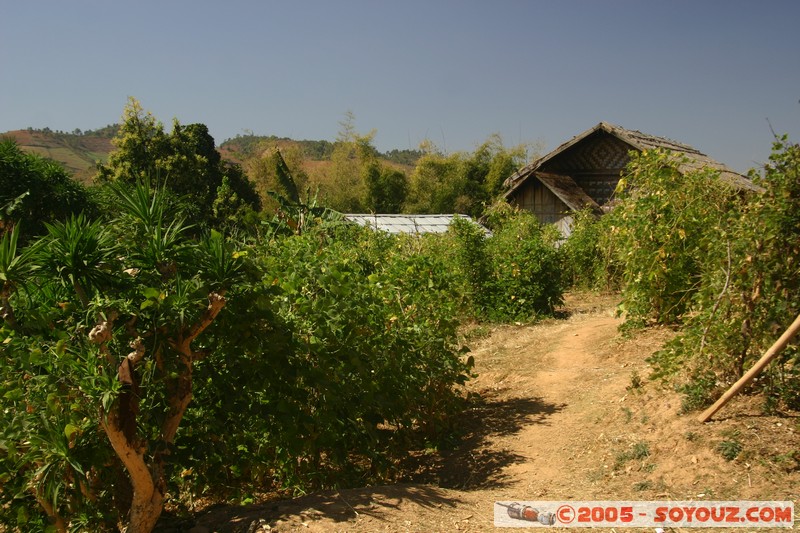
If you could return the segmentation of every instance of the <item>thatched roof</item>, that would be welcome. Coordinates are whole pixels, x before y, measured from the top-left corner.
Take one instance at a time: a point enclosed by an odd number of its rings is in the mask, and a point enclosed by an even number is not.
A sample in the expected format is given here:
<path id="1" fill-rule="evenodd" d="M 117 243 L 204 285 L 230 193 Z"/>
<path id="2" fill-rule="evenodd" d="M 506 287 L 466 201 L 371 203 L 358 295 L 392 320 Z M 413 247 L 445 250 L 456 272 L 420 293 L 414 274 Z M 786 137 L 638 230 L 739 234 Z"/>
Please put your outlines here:
<path id="1" fill-rule="evenodd" d="M 653 149 L 669 150 L 677 157 L 685 156 L 689 161 L 680 163 L 680 170 L 686 172 L 708 167 L 719 171 L 721 179 L 740 189 L 759 190 L 749 179 L 692 147 L 666 138 L 649 135 L 635 130 L 630 130 L 605 122 L 599 124 L 564 143 L 548 154 L 521 169 L 506 180 L 503 184 L 511 189 L 504 195 L 508 197 L 530 177 L 542 171 L 546 171 L 548 167 L 547 163 L 568 151 L 585 139 L 599 132 L 603 132 L 611 135 L 630 146 L 631 150 L 643 151 Z"/>
<path id="2" fill-rule="evenodd" d="M 577 211 L 587 208 L 600 212 L 600 206 L 569 176 L 536 171 L 532 175 L 538 179 L 571 209 Z"/>
<path id="3" fill-rule="evenodd" d="M 394 234 L 406 233 L 411 234 L 438 233 L 446 233 L 455 216 L 479 225 L 488 235 L 490 231 L 474 221 L 468 215 L 447 214 L 344 214 L 344 219 L 364 226 Z"/>

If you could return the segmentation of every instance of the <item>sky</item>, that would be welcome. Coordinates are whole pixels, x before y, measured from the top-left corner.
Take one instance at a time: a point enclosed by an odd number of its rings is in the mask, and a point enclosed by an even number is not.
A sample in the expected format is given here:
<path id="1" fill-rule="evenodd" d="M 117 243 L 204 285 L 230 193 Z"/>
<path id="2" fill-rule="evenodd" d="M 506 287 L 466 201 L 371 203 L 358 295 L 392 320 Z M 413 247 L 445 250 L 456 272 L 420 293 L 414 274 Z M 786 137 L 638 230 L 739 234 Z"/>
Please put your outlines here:
<path id="1" fill-rule="evenodd" d="M 742 172 L 766 162 L 775 132 L 800 143 L 800 2 L 796 0 L 393 0 L 155 0 L 0 0 L 0 131 L 48 127 L 55 130 L 94 129 L 119 121 L 128 98 L 133 96 L 169 128 L 174 117 L 182 123 L 205 123 L 217 142 L 248 133 L 305 139 L 334 140 L 348 111 L 354 114 L 359 133 L 375 132 L 374 144 L 380 151 L 415 148 L 427 138 L 445 152 L 472 151 L 491 135 L 499 133 L 507 146 L 537 142 L 546 152 L 602 121 L 683 142 Z"/>

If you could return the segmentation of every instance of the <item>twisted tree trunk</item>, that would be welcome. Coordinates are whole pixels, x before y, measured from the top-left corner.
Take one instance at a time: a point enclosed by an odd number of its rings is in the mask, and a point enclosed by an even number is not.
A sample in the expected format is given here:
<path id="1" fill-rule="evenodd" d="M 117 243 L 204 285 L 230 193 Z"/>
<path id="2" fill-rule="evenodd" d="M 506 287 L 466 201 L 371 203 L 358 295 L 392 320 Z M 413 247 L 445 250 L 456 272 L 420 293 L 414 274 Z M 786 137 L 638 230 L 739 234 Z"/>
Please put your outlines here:
<path id="1" fill-rule="evenodd" d="M 144 349 L 140 338 L 130 344 L 135 350 L 123 359 L 119 367 L 118 378 L 125 385 L 126 389 L 108 413 L 101 411 L 101 424 L 115 452 L 120 459 L 130 478 L 133 494 L 126 533 L 149 533 L 155 526 L 161 514 L 166 487 L 165 469 L 167 452 L 157 452 L 148 460 L 147 452 L 150 447 L 138 437 L 136 430 L 136 419 L 139 407 L 135 365 L 144 358 Z M 180 358 L 184 368 L 168 389 L 169 412 L 161 427 L 160 434 L 160 449 L 167 449 L 174 441 L 180 423 L 192 398 L 192 364 L 201 355 L 192 351 L 191 344 L 214 320 L 226 303 L 224 296 L 216 292 L 210 294 L 208 307 L 195 324 L 178 332 L 169 342 Z M 94 335 L 96 339 L 106 342 L 110 339 L 110 332 L 107 336 Z"/>

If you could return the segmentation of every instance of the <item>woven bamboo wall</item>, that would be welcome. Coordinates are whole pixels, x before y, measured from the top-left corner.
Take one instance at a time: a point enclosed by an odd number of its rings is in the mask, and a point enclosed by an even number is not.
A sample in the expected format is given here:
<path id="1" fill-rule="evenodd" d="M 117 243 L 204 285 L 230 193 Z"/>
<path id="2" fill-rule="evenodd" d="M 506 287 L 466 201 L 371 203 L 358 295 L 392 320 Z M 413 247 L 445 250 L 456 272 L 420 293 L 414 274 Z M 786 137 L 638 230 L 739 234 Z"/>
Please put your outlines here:
<path id="1" fill-rule="evenodd" d="M 571 176 L 579 186 L 585 190 L 587 194 L 601 206 L 608 202 L 612 196 L 620 178 L 620 174 L 630 160 L 628 153 L 632 147 L 614 136 L 602 131 L 598 131 L 546 163 L 542 169 L 549 172 L 566 174 Z"/>

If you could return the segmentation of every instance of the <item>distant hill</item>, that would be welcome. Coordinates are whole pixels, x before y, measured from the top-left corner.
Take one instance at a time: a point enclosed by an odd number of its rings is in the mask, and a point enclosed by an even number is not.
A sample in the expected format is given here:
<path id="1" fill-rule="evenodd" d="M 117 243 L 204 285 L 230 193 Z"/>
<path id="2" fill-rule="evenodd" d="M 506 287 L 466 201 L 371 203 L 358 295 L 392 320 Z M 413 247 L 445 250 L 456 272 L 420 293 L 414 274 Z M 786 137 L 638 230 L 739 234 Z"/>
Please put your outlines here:
<path id="1" fill-rule="evenodd" d="M 113 147 L 111 141 L 117 130 L 117 126 L 107 126 L 106 128 L 84 132 L 77 130 L 71 133 L 53 131 L 48 128 L 40 129 L 15 130 L 0 134 L 0 138 L 11 138 L 15 140 L 22 150 L 40 155 L 54 160 L 60 163 L 74 175 L 75 179 L 85 184 L 90 184 L 98 161 L 105 162 Z"/>
<path id="2" fill-rule="evenodd" d="M 329 161 L 334 149 L 334 143 L 326 140 L 296 140 L 284 137 L 252 135 L 238 135 L 237 137 L 224 141 L 218 148 L 224 158 L 241 163 L 254 156 L 258 156 L 267 147 L 274 147 L 285 148 L 291 146 L 299 147 L 306 161 Z M 418 150 L 400 150 L 394 149 L 384 153 L 379 153 L 380 158 L 389 163 L 393 163 L 397 166 L 404 167 L 414 167 L 417 161 L 424 153 Z"/>
<path id="3" fill-rule="evenodd" d="M 101 129 L 82 132 L 78 129 L 70 133 L 50 130 L 49 128 L 39 129 L 15 130 L 0 134 L 0 138 L 13 138 L 22 150 L 38 154 L 52 159 L 60 163 L 74 175 L 75 179 L 85 184 L 91 184 L 98 161 L 103 162 L 107 161 L 108 155 L 114 148 L 111 141 L 118 129 L 118 125 L 111 125 Z M 325 175 L 335 143 L 323 140 L 297 140 L 273 136 L 251 135 L 240 135 L 219 144 L 218 149 L 223 159 L 246 166 L 247 161 L 252 158 L 261 156 L 265 151 L 276 147 L 284 149 L 297 146 L 303 154 L 305 171 L 311 176 Z M 417 150 L 392 150 L 379 156 L 386 162 L 409 173 L 423 153 Z"/>
<path id="4" fill-rule="evenodd" d="M 286 148 L 292 146 L 298 147 L 303 154 L 305 159 L 313 161 L 329 161 L 333 151 L 334 143 L 323 140 L 316 141 L 310 140 L 294 140 L 286 137 L 251 135 L 239 135 L 221 143 L 218 148 L 223 158 L 233 161 L 242 163 L 251 157 L 258 156 L 267 147 L 273 147 Z"/>

